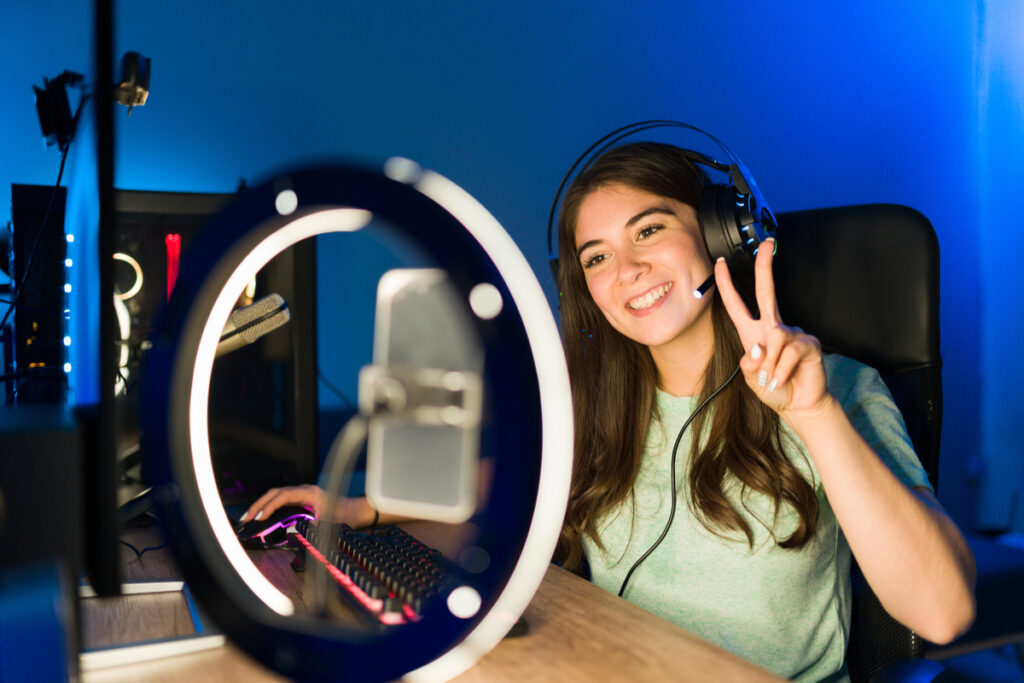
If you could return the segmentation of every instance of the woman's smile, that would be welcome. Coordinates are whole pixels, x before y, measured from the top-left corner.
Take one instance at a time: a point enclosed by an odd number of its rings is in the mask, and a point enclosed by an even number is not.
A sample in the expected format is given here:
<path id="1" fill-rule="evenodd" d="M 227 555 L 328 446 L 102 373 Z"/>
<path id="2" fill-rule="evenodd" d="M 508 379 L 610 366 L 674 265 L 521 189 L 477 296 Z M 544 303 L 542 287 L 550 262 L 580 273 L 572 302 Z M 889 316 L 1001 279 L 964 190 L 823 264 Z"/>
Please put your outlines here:
<path id="1" fill-rule="evenodd" d="M 655 287 L 643 294 L 631 300 L 627 303 L 627 307 L 637 314 L 644 315 L 654 311 L 652 310 L 662 304 L 665 297 L 673 287 L 673 283 L 669 282 Z"/>

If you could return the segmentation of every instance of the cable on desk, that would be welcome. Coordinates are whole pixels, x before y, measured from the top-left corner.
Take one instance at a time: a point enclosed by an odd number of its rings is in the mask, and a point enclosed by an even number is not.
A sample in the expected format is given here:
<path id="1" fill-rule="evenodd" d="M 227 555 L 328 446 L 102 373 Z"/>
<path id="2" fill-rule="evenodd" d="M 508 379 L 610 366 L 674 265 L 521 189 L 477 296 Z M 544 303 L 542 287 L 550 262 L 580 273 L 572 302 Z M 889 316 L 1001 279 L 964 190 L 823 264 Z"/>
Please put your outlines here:
<path id="1" fill-rule="evenodd" d="M 167 546 L 167 542 L 156 546 L 150 546 L 140 550 L 130 543 L 122 539 L 118 539 L 120 544 L 125 546 L 135 553 L 137 559 L 141 559 L 143 554 L 147 552 L 162 549 Z"/>

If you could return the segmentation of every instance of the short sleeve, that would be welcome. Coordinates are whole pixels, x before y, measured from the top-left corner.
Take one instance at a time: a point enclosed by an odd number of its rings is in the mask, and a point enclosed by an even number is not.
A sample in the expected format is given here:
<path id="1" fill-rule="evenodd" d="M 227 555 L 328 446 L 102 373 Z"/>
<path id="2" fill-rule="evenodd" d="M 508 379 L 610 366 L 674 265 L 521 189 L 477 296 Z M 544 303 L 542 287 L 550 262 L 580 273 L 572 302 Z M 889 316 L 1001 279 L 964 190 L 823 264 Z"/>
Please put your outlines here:
<path id="1" fill-rule="evenodd" d="M 824 356 L 829 390 L 840 402 L 853 426 L 875 452 L 905 485 L 911 487 L 924 487 L 934 492 L 910 440 L 903 418 L 888 389 L 877 370 L 850 358 L 833 354 Z"/>

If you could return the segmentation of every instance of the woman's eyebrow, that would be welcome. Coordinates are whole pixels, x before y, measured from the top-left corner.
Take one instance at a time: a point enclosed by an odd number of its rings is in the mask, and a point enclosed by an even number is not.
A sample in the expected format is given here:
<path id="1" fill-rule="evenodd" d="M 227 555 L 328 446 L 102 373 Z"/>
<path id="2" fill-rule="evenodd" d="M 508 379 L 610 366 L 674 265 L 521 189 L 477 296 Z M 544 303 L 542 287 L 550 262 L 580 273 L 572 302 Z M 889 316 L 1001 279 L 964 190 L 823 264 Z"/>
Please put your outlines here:
<path id="1" fill-rule="evenodd" d="M 583 251 L 592 246 L 599 244 L 600 240 L 591 240 L 578 247 L 576 251 L 576 257 L 578 261 Z"/>
<path id="2" fill-rule="evenodd" d="M 673 216 L 677 214 L 669 207 L 659 205 L 643 210 L 626 221 L 624 227 L 627 228 L 632 226 L 647 216 L 655 214 L 663 214 Z M 576 253 L 577 260 L 584 250 L 601 242 L 596 239 L 587 242 L 577 248 Z"/>
<path id="3" fill-rule="evenodd" d="M 643 210 L 628 220 L 624 227 L 630 227 L 649 215 L 656 214 L 663 214 L 673 216 L 677 215 L 672 209 L 666 206 L 660 205 Z"/>

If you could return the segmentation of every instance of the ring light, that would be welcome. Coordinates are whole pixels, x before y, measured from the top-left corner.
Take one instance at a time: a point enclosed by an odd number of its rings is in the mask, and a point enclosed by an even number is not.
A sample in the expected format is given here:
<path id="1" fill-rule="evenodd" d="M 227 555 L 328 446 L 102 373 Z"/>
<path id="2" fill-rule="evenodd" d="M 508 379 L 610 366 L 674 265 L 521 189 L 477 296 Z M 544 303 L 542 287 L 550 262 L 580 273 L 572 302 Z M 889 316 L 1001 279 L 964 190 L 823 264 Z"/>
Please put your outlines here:
<path id="1" fill-rule="evenodd" d="M 519 249 L 488 211 L 453 182 L 403 159 L 392 159 L 382 173 L 346 166 L 324 166 L 281 175 L 244 193 L 229 204 L 195 240 L 157 328 L 147 365 L 144 404 L 144 446 L 147 474 L 156 491 L 166 530 L 191 589 L 228 635 L 253 656 L 291 677 L 390 680 L 406 674 L 413 680 L 445 680 L 467 668 L 499 641 L 526 607 L 546 571 L 558 537 L 568 495 L 572 453 L 572 415 L 567 372 L 557 328 L 540 285 Z M 239 295 L 260 269 L 282 251 L 304 239 L 330 233 L 370 229 L 379 220 L 412 239 L 446 269 L 456 290 L 473 310 L 488 352 L 484 379 L 489 391 L 495 482 L 480 525 L 494 541 L 491 565 L 474 578 L 480 609 L 437 605 L 421 621 L 374 635 L 297 615 L 293 603 L 261 574 L 238 543 L 220 499 L 211 457 L 208 427 L 208 397 L 218 339 Z"/>

